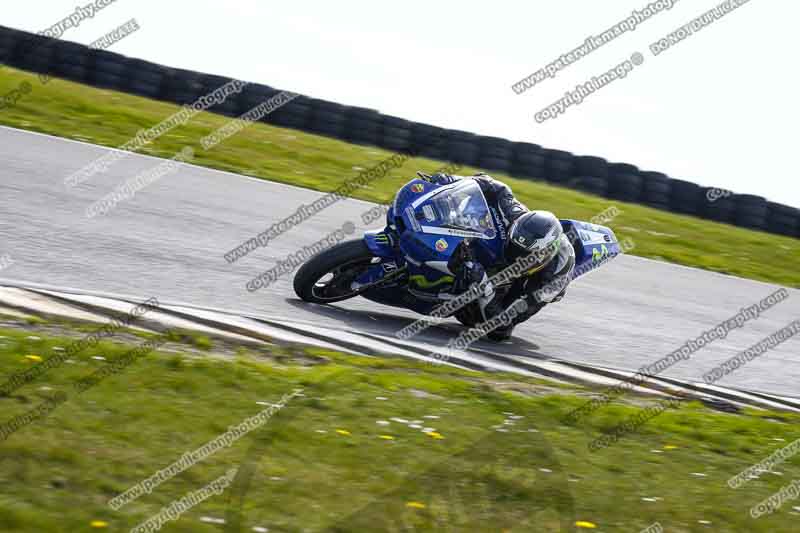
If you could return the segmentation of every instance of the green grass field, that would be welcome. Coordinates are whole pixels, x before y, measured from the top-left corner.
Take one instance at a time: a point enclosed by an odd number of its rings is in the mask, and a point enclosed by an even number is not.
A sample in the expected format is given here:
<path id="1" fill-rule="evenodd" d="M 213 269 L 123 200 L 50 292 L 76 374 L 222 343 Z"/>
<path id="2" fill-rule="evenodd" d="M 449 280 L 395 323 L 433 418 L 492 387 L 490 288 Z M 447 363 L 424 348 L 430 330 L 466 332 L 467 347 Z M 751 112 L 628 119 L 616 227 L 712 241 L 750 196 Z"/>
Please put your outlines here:
<path id="1" fill-rule="evenodd" d="M 637 245 L 632 254 L 794 287 L 800 287 L 800 271 L 796 264 L 800 246 L 800 240 L 762 233 L 593 196 L 528 180 L 515 179 L 501 174 L 493 174 L 509 184 L 520 199 L 530 207 L 547 208 L 563 218 L 589 219 L 615 204 L 623 213 L 609 224 L 620 238 L 631 237 Z M 164 135 L 143 149 L 143 153 L 168 158 L 187 145 L 194 147 L 197 153 L 195 164 L 324 191 L 332 191 L 340 184 L 391 155 L 384 150 L 348 144 L 340 141 L 259 123 L 206 152 L 199 146 L 199 139 L 230 121 L 226 117 L 203 113 L 188 123 Z M 177 106 L 55 79 L 44 87 L 32 74 L 6 68 L 0 71 L 0 94 L 6 94 L 25 80 L 32 84 L 32 91 L 13 107 L 0 110 L 0 124 L 115 147 L 125 144 L 140 129 L 154 126 L 177 110 Z M 412 158 L 401 168 L 392 170 L 387 176 L 358 191 L 355 197 L 382 203 L 390 201 L 397 189 L 419 170 L 431 171 L 442 166 L 440 162 Z M 467 168 L 462 173 L 480 170 Z"/>
<path id="2" fill-rule="evenodd" d="M 664 414 L 610 448 L 592 453 L 586 447 L 594 437 L 655 400 L 630 396 L 573 425 L 562 421 L 567 413 L 588 398 L 589 390 L 510 375 L 478 373 L 390 358 L 366 358 L 295 346 L 244 347 L 192 334 L 171 334 L 163 346 L 79 395 L 71 385 L 108 364 L 152 335 L 123 331 L 0 400 L 1 424 L 31 410 L 56 393 L 66 393 L 66 402 L 0 441 L 0 532 L 127 531 L 191 491 L 199 489 L 232 468 L 239 469 L 233 485 L 163 526 L 165 532 L 261 531 L 280 532 L 317 531 L 342 532 L 405 531 L 473 531 L 512 532 L 593 530 L 605 532 L 637 532 L 657 521 L 669 532 L 795 532 L 797 514 L 791 501 L 773 515 L 753 520 L 748 509 L 800 475 L 800 457 L 734 491 L 725 485 L 730 477 L 798 438 L 798 416 L 762 411 L 723 415 L 695 403 Z M 0 375 L 7 377 L 40 362 L 98 326 L 0 316 Z M 109 500 L 298 388 L 304 392 L 272 416 L 264 425 L 116 511 L 106 506 Z"/>

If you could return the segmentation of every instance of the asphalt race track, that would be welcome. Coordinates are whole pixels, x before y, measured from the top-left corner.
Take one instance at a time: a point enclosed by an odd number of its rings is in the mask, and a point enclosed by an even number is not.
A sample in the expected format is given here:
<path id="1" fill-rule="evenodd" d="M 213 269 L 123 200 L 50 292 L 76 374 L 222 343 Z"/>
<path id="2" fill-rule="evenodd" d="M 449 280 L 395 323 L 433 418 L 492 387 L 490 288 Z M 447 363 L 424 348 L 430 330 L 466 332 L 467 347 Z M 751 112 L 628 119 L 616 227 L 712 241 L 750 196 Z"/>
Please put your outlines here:
<path id="1" fill-rule="evenodd" d="M 222 255 L 321 194 L 312 191 L 188 165 L 144 189 L 106 215 L 88 219 L 84 210 L 125 180 L 161 162 L 153 157 L 130 155 L 106 172 L 73 189 L 64 185 L 64 178 L 103 154 L 106 148 L 0 127 L 0 252 L 9 254 L 15 263 L 0 273 L 2 282 L 20 284 L 32 283 L 104 292 L 149 296 L 196 305 L 235 310 L 254 316 L 369 334 L 395 342 L 394 333 L 417 315 L 358 299 L 327 307 L 304 304 L 295 297 L 289 274 L 266 289 L 250 293 L 245 288 L 246 282 L 303 246 L 312 244 L 350 220 L 362 231 L 361 216 L 372 204 L 353 200 L 341 201 L 232 265 Z M 479 342 L 473 346 L 484 358 L 494 353 L 519 360 L 556 358 L 631 371 L 657 360 L 776 290 L 776 286 L 634 257 L 626 255 L 573 284 L 563 302 L 549 307 L 516 330 L 513 342 L 500 345 Z M 791 297 L 754 320 L 666 371 L 664 376 L 700 381 L 702 374 L 800 317 L 800 292 L 790 288 Z M 800 398 L 800 340 L 792 339 L 723 379 L 721 385 Z M 455 320 L 429 330 L 414 340 L 441 347 L 463 328 Z"/>

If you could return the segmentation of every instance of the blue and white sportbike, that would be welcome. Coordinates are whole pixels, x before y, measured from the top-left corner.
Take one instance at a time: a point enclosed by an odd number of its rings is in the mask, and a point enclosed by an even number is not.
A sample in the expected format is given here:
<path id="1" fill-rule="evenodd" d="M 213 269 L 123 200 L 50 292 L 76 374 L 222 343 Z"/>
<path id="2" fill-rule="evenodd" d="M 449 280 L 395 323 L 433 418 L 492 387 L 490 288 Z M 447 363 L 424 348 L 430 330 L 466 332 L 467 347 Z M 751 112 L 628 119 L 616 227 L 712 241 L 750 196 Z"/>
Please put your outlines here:
<path id="1" fill-rule="evenodd" d="M 322 304 L 338 302 L 359 296 L 381 304 L 408 309 L 424 315 L 431 315 L 433 310 L 453 298 L 454 275 L 447 267 L 453 253 L 463 241 L 468 240 L 476 258 L 491 276 L 510 265 L 504 257 L 505 228 L 498 212 L 489 206 L 478 183 L 468 179 L 445 185 L 437 185 L 423 179 L 414 179 L 400 189 L 386 215 L 386 226 L 381 230 L 367 231 L 362 238 L 342 242 L 317 254 L 300 267 L 294 279 L 294 290 L 303 301 Z M 605 226 L 574 220 L 560 220 L 564 233 L 568 235 L 575 252 L 573 279 L 590 271 L 622 252 L 613 231 Z M 475 326 L 479 319 L 478 303 L 474 301 L 449 315 L 469 327 Z M 512 280 L 494 287 L 501 295 L 511 287 Z M 522 276 L 536 274 L 527 270 Z"/>

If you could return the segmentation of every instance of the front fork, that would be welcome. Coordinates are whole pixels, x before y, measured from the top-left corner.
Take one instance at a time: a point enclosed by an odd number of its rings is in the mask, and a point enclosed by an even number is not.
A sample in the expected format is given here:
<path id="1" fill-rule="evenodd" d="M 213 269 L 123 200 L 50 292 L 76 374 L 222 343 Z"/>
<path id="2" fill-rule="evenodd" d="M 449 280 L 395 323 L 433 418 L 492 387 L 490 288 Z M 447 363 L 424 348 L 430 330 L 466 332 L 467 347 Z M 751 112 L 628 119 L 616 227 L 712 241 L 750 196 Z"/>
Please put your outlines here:
<path id="1" fill-rule="evenodd" d="M 372 261 L 375 265 L 361 278 L 356 281 L 362 285 L 371 285 L 380 282 L 389 281 L 402 276 L 405 270 L 405 263 L 402 259 L 397 246 L 398 240 L 397 234 L 388 227 L 384 230 L 374 230 L 366 231 L 364 235 L 365 244 L 376 259 Z"/>
<path id="2" fill-rule="evenodd" d="M 383 259 L 395 259 L 398 255 L 396 251 L 398 242 L 398 237 L 394 231 L 387 227 L 383 230 L 369 230 L 364 233 L 364 239 L 367 246 L 375 257 L 379 257 Z"/>

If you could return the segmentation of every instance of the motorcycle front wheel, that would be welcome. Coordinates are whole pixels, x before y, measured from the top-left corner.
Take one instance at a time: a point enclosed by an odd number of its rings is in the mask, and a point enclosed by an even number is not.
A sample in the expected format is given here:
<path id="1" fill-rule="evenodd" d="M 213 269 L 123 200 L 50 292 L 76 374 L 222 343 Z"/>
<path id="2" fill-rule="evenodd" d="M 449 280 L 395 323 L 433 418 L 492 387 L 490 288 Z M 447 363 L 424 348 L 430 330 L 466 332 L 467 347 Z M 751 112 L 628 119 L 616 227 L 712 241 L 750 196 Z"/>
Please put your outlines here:
<path id="1" fill-rule="evenodd" d="M 307 302 L 324 304 L 338 302 L 357 296 L 362 289 L 352 289 L 352 282 L 373 264 L 374 257 L 362 238 L 340 243 L 318 254 L 302 265 L 295 276 L 293 284 L 297 296 Z"/>

